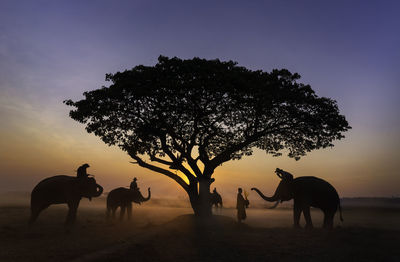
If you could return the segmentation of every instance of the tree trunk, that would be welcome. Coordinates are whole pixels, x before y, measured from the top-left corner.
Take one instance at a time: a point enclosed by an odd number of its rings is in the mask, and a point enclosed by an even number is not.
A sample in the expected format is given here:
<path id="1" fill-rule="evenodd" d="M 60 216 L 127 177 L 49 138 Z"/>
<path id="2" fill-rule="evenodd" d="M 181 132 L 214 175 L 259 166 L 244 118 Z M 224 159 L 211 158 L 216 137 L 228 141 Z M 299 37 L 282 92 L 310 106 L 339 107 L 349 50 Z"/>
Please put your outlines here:
<path id="1" fill-rule="evenodd" d="M 211 197 L 210 190 L 210 186 L 212 182 L 211 179 L 206 179 L 202 178 L 204 179 L 199 179 L 198 186 L 199 184 L 199 188 L 197 190 L 197 184 L 192 186 L 189 190 L 188 193 L 192 208 L 193 208 L 195 216 L 202 217 L 208 217 L 212 215 L 210 197 Z"/>

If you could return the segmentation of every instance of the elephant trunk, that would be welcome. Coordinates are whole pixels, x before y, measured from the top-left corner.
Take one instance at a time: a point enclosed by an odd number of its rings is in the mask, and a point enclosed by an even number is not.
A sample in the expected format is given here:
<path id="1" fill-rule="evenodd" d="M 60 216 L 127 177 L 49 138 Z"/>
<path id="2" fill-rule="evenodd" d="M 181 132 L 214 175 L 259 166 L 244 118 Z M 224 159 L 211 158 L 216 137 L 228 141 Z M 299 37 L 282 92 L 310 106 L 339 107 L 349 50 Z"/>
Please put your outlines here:
<path id="1" fill-rule="evenodd" d="M 99 197 L 103 192 L 103 187 L 97 184 L 96 185 L 96 193 L 92 196 L 95 197 Z"/>
<path id="2" fill-rule="evenodd" d="M 277 191 L 275 191 L 275 193 L 272 197 L 268 197 L 263 194 L 259 189 L 255 188 L 251 188 L 251 190 L 253 190 L 257 192 L 263 199 L 270 202 L 274 202 L 279 200 L 278 196 L 277 195 Z"/>
<path id="3" fill-rule="evenodd" d="M 151 196 L 151 192 L 149 187 L 148 190 L 148 197 L 146 198 L 145 199 L 142 195 L 143 200 L 142 198 L 142 202 L 144 202 L 150 200 Z"/>

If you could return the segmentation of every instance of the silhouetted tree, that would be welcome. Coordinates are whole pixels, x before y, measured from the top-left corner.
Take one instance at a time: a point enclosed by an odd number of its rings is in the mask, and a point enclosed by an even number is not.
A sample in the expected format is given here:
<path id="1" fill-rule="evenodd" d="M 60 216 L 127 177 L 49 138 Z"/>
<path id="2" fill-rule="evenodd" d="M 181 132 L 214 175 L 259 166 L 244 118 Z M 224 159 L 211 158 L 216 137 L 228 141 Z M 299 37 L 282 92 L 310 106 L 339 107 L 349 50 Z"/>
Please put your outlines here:
<path id="1" fill-rule="evenodd" d="M 63 101 L 68 105 L 76 108 L 70 111 L 71 118 L 85 124 L 88 132 L 100 137 L 107 145 L 116 145 L 129 154 L 139 166 L 165 175 L 173 179 L 187 192 L 195 214 L 199 216 L 207 216 L 211 214 L 210 198 L 210 186 L 213 181 L 212 175 L 217 167 L 227 161 L 240 159 L 245 155 L 251 155 L 254 147 L 278 157 L 285 148 L 288 152 L 288 156 L 297 159 L 311 150 L 333 146 L 332 141 L 345 137 L 341 134 L 350 128 L 344 116 L 340 115 L 336 102 L 328 98 L 317 96 L 311 87 L 297 82 L 300 77 L 297 73 L 293 74 L 285 69 L 270 72 L 254 71 L 239 66 L 233 61 L 225 62 L 195 58 L 187 60 L 160 56 L 155 66 L 137 66 L 130 70 L 106 75 L 106 80 L 111 82 L 110 86 L 84 93 L 85 99 L 76 102 L 69 100 Z"/>

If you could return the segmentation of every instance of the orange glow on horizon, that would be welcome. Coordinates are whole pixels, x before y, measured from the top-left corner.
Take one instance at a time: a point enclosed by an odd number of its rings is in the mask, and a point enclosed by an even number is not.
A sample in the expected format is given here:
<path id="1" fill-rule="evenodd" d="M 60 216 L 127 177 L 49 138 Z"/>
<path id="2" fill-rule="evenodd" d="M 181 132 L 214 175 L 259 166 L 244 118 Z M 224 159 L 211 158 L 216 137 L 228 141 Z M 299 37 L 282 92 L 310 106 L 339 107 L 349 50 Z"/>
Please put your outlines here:
<path id="1" fill-rule="evenodd" d="M 95 175 L 96 179 L 103 185 L 106 191 L 119 186 L 128 186 L 132 178 L 137 176 L 139 185 L 142 189 L 151 187 L 155 197 L 173 196 L 181 196 L 185 193 L 176 182 L 165 176 L 130 163 L 131 159 L 127 154 L 116 147 L 110 147 L 106 145 L 97 137 L 84 131 L 84 126 L 69 119 L 60 119 L 50 115 L 42 115 L 38 112 L 32 115 L 29 109 L 13 108 L 7 116 L 12 119 L 0 128 L 0 152 L 1 158 L 0 169 L 3 183 L 0 191 L 10 191 L 19 190 L 30 191 L 37 182 L 46 177 L 58 174 L 75 175 L 76 168 L 83 163 L 88 162 L 91 166 L 87 172 Z M 400 154 L 396 151 L 392 152 L 382 151 L 382 148 L 393 148 L 392 140 L 383 137 L 374 140 L 369 137 L 376 134 L 356 135 L 355 130 L 350 130 L 343 141 L 335 141 L 335 147 L 311 152 L 300 160 L 296 161 L 285 156 L 277 157 L 267 156 L 263 151 L 255 150 L 253 156 L 246 156 L 239 160 L 226 162 L 216 169 L 213 176 L 216 180 L 210 187 L 216 187 L 221 194 L 235 195 L 238 187 L 249 189 L 256 186 L 272 193 L 280 181 L 273 172 L 277 166 L 292 173 L 296 176 L 315 176 L 323 178 L 336 187 L 341 197 L 364 196 L 391 196 L 399 194 L 400 179 L 398 175 L 399 166 L 396 157 Z M 67 115 L 67 109 L 63 108 L 63 115 Z M 185 176 L 177 172 L 187 182 Z M 19 122 L 15 119 L 21 119 L 25 122 Z"/>

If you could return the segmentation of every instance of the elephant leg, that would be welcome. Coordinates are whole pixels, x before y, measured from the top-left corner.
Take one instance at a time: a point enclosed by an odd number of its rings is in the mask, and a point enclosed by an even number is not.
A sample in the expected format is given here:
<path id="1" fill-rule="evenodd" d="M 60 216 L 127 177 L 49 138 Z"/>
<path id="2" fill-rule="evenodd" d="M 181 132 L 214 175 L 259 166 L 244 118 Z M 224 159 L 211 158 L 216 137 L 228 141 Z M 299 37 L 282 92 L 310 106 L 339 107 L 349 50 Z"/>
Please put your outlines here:
<path id="1" fill-rule="evenodd" d="M 130 220 L 132 215 L 132 205 L 130 202 L 127 206 L 127 212 L 128 220 Z"/>
<path id="2" fill-rule="evenodd" d="M 125 204 L 123 205 L 121 205 L 120 216 L 120 220 L 122 221 L 125 214 L 126 207 Z"/>
<path id="3" fill-rule="evenodd" d="M 109 220 L 114 218 L 115 216 L 115 208 L 111 206 L 107 206 L 106 215 L 106 219 Z"/>
<path id="4" fill-rule="evenodd" d="M 106 219 L 109 220 L 110 219 L 111 207 L 107 206 L 106 213 Z"/>
<path id="5" fill-rule="evenodd" d="M 116 213 L 116 211 L 117 207 L 112 207 L 112 218 L 115 219 Z"/>
<path id="6" fill-rule="evenodd" d="M 312 229 L 313 227 L 313 226 L 310 213 L 310 205 L 309 207 L 308 205 L 303 207 L 303 212 L 306 223 L 306 229 Z"/>
<path id="7" fill-rule="evenodd" d="M 323 210 L 324 216 L 323 224 L 323 228 L 326 228 L 327 226 L 327 213 L 329 213 L 325 210 Z"/>
<path id="8" fill-rule="evenodd" d="M 48 207 L 50 206 L 48 205 L 43 205 L 39 207 L 31 207 L 31 215 L 29 221 L 29 225 L 31 225 L 36 221 L 38 217 L 41 212 L 42 211 Z"/>
<path id="9" fill-rule="evenodd" d="M 41 210 L 36 209 L 31 211 L 31 215 L 29 221 L 29 225 L 32 225 L 37 219 L 37 218 L 39 215 L 41 211 Z"/>
<path id="10" fill-rule="evenodd" d="M 68 203 L 69 210 L 67 216 L 65 223 L 66 225 L 70 225 L 74 224 L 74 223 L 76 219 L 77 210 L 79 205 L 79 202 L 70 202 L 72 203 Z"/>
<path id="11" fill-rule="evenodd" d="M 324 223 L 323 227 L 326 229 L 332 229 L 333 227 L 333 221 L 335 213 L 331 211 L 328 211 L 324 212 Z"/>
<path id="12" fill-rule="evenodd" d="M 301 208 L 298 203 L 294 203 L 293 217 L 294 221 L 294 227 L 296 228 L 300 228 L 300 223 L 299 225 L 301 213 L 302 212 Z"/>

